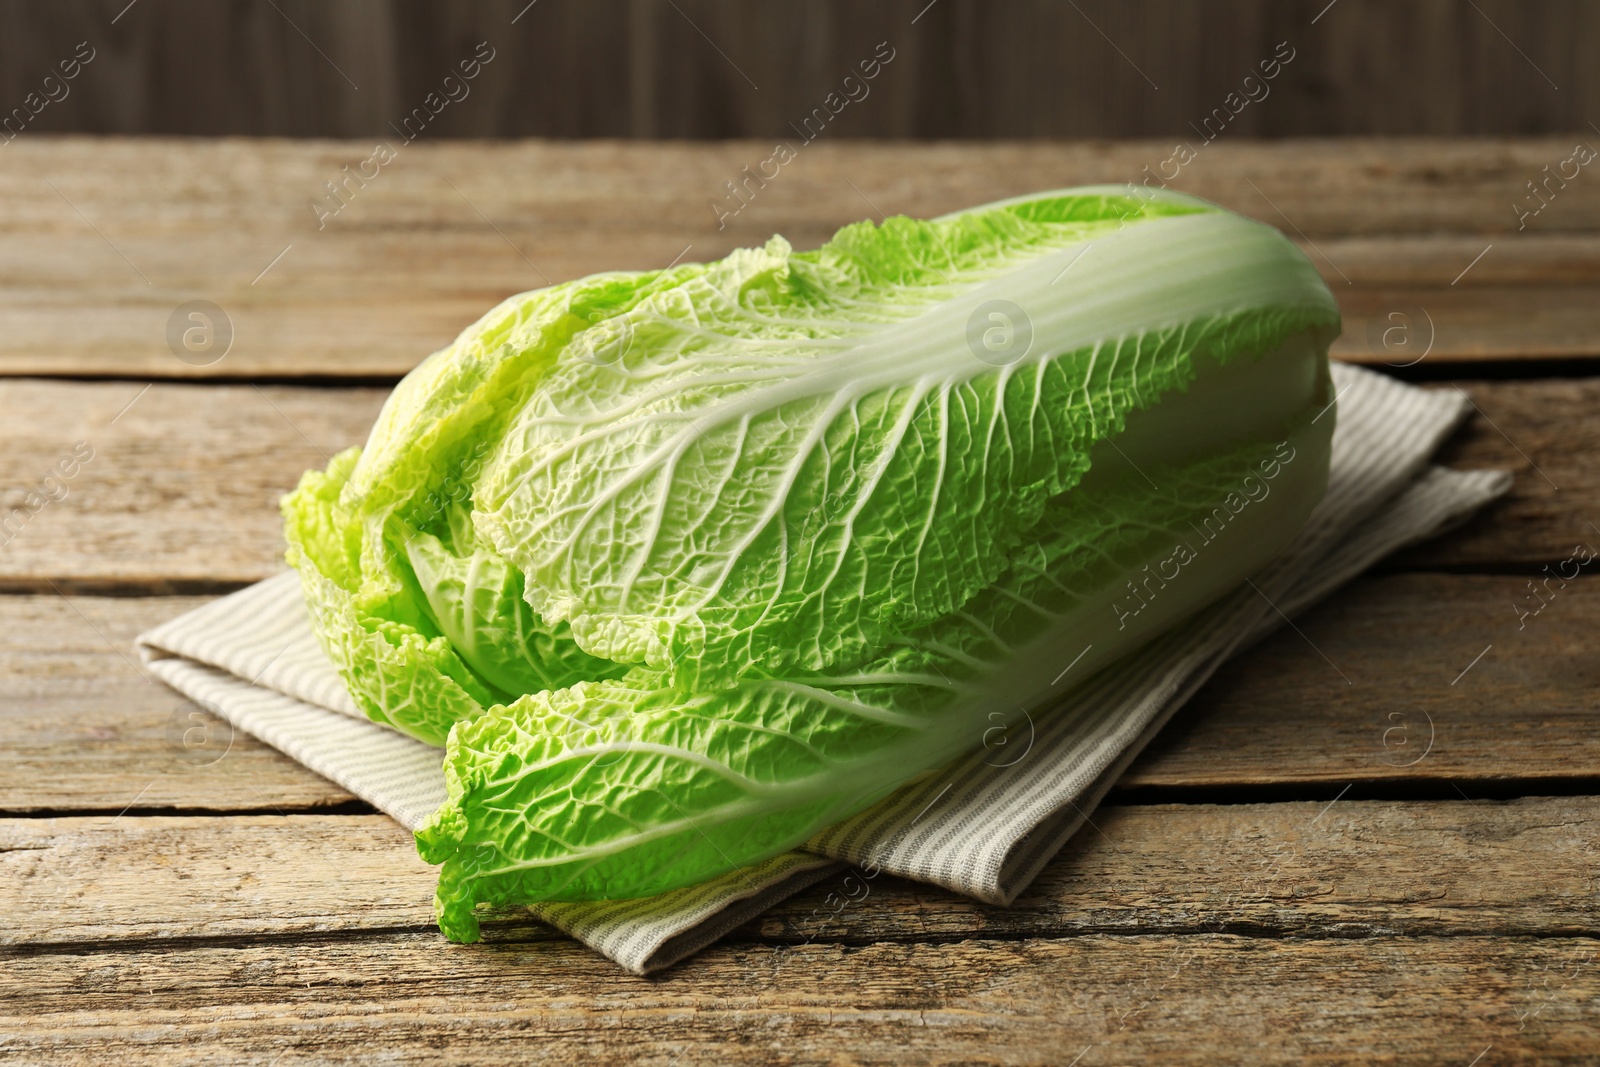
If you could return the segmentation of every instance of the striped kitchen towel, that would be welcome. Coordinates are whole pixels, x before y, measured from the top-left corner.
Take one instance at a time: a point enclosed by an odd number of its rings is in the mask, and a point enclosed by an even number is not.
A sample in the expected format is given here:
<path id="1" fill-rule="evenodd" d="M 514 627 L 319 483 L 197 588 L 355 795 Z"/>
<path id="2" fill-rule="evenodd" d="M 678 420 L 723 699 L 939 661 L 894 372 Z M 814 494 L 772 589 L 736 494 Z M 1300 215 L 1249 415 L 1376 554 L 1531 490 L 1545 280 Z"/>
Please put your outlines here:
<path id="1" fill-rule="evenodd" d="M 801 849 L 698 885 L 646 899 L 532 906 L 532 913 L 638 974 L 658 969 L 696 952 L 778 901 L 850 864 L 870 877 L 883 870 L 1002 905 L 1011 902 L 1088 818 L 1088 814 L 1148 741 L 1220 664 L 1398 547 L 1427 538 L 1462 520 L 1510 486 L 1507 472 L 1446 470 L 1429 464 L 1431 453 L 1472 408 L 1459 390 L 1422 390 L 1369 371 L 1336 365 L 1337 419 L 1328 493 L 1297 538 L 1245 585 L 1179 627 L 1108 667 L 952 766 L 921 777 L 868 810 L 819 834 Z M 152 671 L 190 698 L 415 829 L 445 797 L 440 751 L 367 719 L 358 711 L 313 636 L 294 573 L 283 573 L 142 634 L 138 647 Z"/>

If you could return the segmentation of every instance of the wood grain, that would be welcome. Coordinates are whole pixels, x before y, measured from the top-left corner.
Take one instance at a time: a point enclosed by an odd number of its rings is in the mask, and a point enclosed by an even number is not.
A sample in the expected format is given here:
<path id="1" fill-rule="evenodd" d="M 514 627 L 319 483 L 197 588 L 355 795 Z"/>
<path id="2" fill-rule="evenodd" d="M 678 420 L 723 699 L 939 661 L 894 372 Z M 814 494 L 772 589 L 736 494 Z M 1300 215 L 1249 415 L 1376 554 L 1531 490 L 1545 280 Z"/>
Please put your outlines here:
<path id="1" fill-rule="evenodd" d="M 1133 180 L 1173 152 L 1167 142 L 886 145 L 840 142 L 811 144 L 722 226 L 710 203 L 728 195 L 724 184 L 772 154 L 772 144 L 746 141 L 704 145 L 607 143 L 409 144 L 365 185 L 351 184 L 345 208 L 320 222 L 311 202 L 374 151 L 369 142 L 187 141 L 19 138 L 7 146 L 0 196 L 0 374 L 177 378 L 398 377 L 509 294 L 603 270 L 660 268 L 673 261 L 713 259 L 782 231 L 800 248 L 817 246 L 841 225 L 884 212 L 928 216 L 1010 195 L 1082 183 Z M 1350 315 L 1337 354 L 1355 360 L 1404 362 L 1423 349 L 1382 346 L 1396 312 L 1426 323 L 1432 362 L 1599 356 L 1600 184 L 1574 181 L 1520 232 L 1513 207 L 1528 181 L 1572 151 L 1567 139 L 1508 141 L 1306 141 L 1276 146 L 1219 142 L 1180 172 L 1174 186 L 1276 225 L 1305 246 Z M 188 300 L 212 301 L 231 323 L 232 345 L 179 359 L 168 339 L 169 319 Z"/>
<path id="2" fill-rule="evenodd" d="M 1600 547 L 1600 516 L 1593 505 L 1598 493 L 1590 482 L 1600 471 L 1594 459 L 1600 451 L 1600 423 L 1593 415 L 1600 406 L 1600 379 L 1582 378 L 1505 382 L 1465 381 L 1435 386 L 1464 391 L 1478 408 L 1468 425 L 1447 442 L 1435 460 L 1450 467 L 1507 469 L 1516 475 L 1512 490 L 1461 528 L 1400 555 L 1394 562 L 1395 567 L 1420 568 L 1504 566 L 1527 579 L 1542 579 L 1542 566 L 1571 558 L 1579 542 Z"/>
<path id="3" fill-rule="evenodd" d="M 1537 603 L 1523 579 L 1498 577 L 1412 574 L 1360 579 L 1267 640 L 1230 662 L 1185 706 L 1123 777 L 1119 789 L 1326 783 L 1331 791 L 1346 783 L 1373 781 L 1492 785 L 1498 780 L 1518 780 L 1524 789 L 1594 774 L 1595 767 L 1581 753 L 1591 729 L 1600 671 L 1590 648 L 1600 617 L 1600 581 L 1592 577 L 1549 587 L 1547 607 L 1523 619 L 1515 605 Z"/>
<path id="4" fill-rule="evenodd" d="M 1566 788 L 1575 780 L 1600 778 L 1600 745 L 1589 726 L 1600 673 L 1588 646 L 1600 619 L 1600 588 L 1591 577 L 1571 583 L 1520 631 L 1512 603 L 1527 594 L 1523 578 L 1403 573 L 1359 580 L 1282 631 L 1228 665 L 1186 706 L 1122 780 L 1119 793 L 1147 799 L 1164 791 L 1268 786 L 1330 798 L 1352 781 L 1375 790 L 1424 787 L 1453 798 L 1457 787 L 1475 790 Z M 197 752 L 180 743 L 195 707 L 140 672 L 131 646 L 135 634 L 198 605 L 200 598 L 60 597 L 5 597 L 11 626 L 0 640 L 0 811 L 98 811 L 188 809 L 298 812 L 350 801 L 349 794 L 247 737 L 217 724 L 216 740 Z M 1489 644 L 1490 649 L 1457 681 L 1457 676 Z"/>
<path id="5" fill-rule="evenodd" d="M 12 1057 L 57 1063 L 284 1064 L 374 1062 L 403 1064 L 598 1063 L 905 1063 L 1078 1064 L 1436 1063 L 1523 1064 L 1581 1063 L 1600 1042 L 1593 1002 L 1600 994 L 1600 972 L 1591 939 L 1397 938 L 1309 940 L 1239 937 L 1092 936 L 1066 939 L 840 946 L 720 945 L 655 979 L 633 978 L 574 944 L 514 941 L 448 948 L 427 933 L 390 933 L 352 940 L 315 938 L 16 954 L 0 974 L 0 1032 Z"/>
<path id="6" fill-rule="evenodd" d="M 780 943 L 930 942 L 963 939 L 1243 933 L 1259 937 L 1592 936 L 1600 927 L 1600 904 L 1595 901 L 1595 848 L 1600 845 L 1600 799 L 1562 797 L 1507 802 L 1367 802 L 1107 807 L 1011 908 L 990 907 L 933 887 L 881 876 L 838 875 L 763 915 L 734 936 L 734 940 Z M 366 816 L 49 818 L 0 820 L 0 907 L 29 921 L 0 934 L 0 944 L 58 945 L 433 929 L 432 895 L 437 872 L 418 858 L 407 833 L 383 815 Z M 526 913 L 508 908 L 486 926 L 488 940 L 528 939 Z"/>
<path id="7" fill-rule="evenodd" d="M 1514 238 L 1490 240 L 1483 236 L 1426 235 L 1319 239 L 1303 247 L 1337 298 L 1344 318 L 1343 333 L 1331 350 L 1337 359 L 1380 366 L 1405 367 L 1412 365 L 1593 357 L 1597 302 L 1592 297 L 1600 285 L 1600 242 L 1586 236 L 1517 234 Z M 1469 376 L 1474 371 L 1467 365 L 1459 373 Z"/>
<path id="8" fill-rule="evenodd" d="M 674 6 L 630 0 L 591 0 L 583 5 L 494 0 L 458 6 L 363 0 L 241 0 L 227 5 L 181 0 L 123 10 L 125 0 L 64 0 L 10 11 L 0 46 L 0 97 L 19 103 L 56 59 L 87 37 L 103 49 L 66 101 L 43 112 L 37 128 L 66 131 L 215 135 L 370 136 L 417 105 L 479 40 L 491 40 L 501 53 L 464 100 L 430 123 L 429 137 L 783 136 L 885 39 L 898 50 L 895 60 L 835 122 L 837 136 L 948 138 L 1183 136 L 1283 42 L 1293 42 L 1296 57 L 1269 85 L 1271 95 L 1231 120 L 1227 136 L 1521 133 L 1583 129 L 1600 105 L 1583 48 L 1597 29 L 1594 9 L 1578 0 L 1519 5 L 1507 0 L 1433 0 L 1407 4 L 1343 0 L 1334 8 L 1243 0 L 1174 5 L 1163 0 L 1080 0 L 1075 5 L 999 0 L 890 0 L 865 6 L 840 0 L 804 0 L 782 5 L 676 0 Z"/>
<path id="9" fill-rule="evenodd" d="M 329 455 L 363 441 L 387 392 L 381 389 L 157 384 L 0 380 L 0 406 L 8 415 L 0 430 L 0 517 L 25 506 L 32 492 L 39 509 L 23 515 L 0 553 L 0 591 L 200 591 L 246 584 L 281 570 L 282 538 L 277 502 L 307 468 L 324 466 Z M 1599 536 L 1589 506 L 1600 486 L 1600 472 L 1590 459 L 1600 445 L 1600 426 L 1587 416 L 1600 404 L 1600 379 L 1463 383 L 1482 411 L 1446 449 L 1442 458 L 1451 465 L 1510 469 L 1518 475 L 1510 494 L 1467 527 L 1404 556 L 1409 568 L 1508 566 L 1537 578 L 1540 564 L 1567 559 L 1577 541 Z M 45 480 L 79 440 L 95 452 L 47 501 Z"/>
<path id="10" fill-rule="evenodd" d="M 8 412 L 0 437 L 0 516 L 22 507 L 24 514 L 0 555 L 0 584 L 52 592 L 90 585 L 139 592 L 238 586 L 284 569 L 279 501 L 307 468 L 325 466 L 330 455 L 364 440 L 388 391 L 367 389 L 329 391 L 283 387 L 144 386 L 123 382 L 74 384 L 0 380 L 0 408 Z M 81 440 L 94 454 L 50 499 L 45 480 Z M 30 514 L 27 494 L 39 492 L 46 501 Z"/>
<path id="11" fill-rule="evenodd" d="M 0 810 L 13 812 L 51 810 L 119 812 L 130 807 L 136 810 L 301 811 L 354 801 L 350 794 L 206 711 L 142 671 L 132 642 L 138 633 L 201 604 L 204 598 L 65 598 L 53 593 L 43 597 L 3 597 L 4 627 L 0 642 Z"/>

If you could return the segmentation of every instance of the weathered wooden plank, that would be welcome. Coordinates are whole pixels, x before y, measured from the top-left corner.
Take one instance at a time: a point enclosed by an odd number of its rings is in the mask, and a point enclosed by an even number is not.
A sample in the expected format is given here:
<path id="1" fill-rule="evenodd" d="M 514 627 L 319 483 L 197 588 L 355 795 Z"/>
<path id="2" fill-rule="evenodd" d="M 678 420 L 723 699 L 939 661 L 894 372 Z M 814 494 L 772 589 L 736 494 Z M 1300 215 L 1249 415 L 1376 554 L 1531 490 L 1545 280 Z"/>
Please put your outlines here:
<path id="1" fill-rule="evenodd" d="M 281 569 L 282 535 L 276 503 L 306 468 L 324 466 L 327 456 L 363 441 L 387 391 L 368 389 L 196 385 L 0 380 L 0 408 L 8 413 L 0 434 L 0 514 L 11 525 L 1 528 L 0 589 L 40 591 L 75 588 L 180 591 L 255 581 Z M 1577 540 L 1597 535 L 1586 508 L 1600 486 L 1592 458 L 1600 444 L 1600 426 L 1590 416 L 1600 402 L 1600 379 L 1463 383 L 1488 418 L 1475 418 L 1446 450 L 1443 461 L 1461 466 L 1506 468 L 1519 473 L 1511 494 L 1467 528 L 1405 557 L 1410 567 L 1533 565 L 1566 559 Z M 51 475 L 59 463 L 72 460 L 75 442 L 84 441 L 94 454 L 67 480 Z"/>
<path id="2" fill-rule="evenodd" d="M 1600 242 L 1586 236 L 1527 234 L 1491 239 L 1481 235 L 1424 235 L 1325 239 L 1302 245 L 1339 301 L 1345 330 L 1332 349 L 1336 357 L 1357 362 L 1403 366 L 1425 359 L 1430 363 L 1596 356 L 1597 287 L 1600 283 Z"/>
<path id="3" fill-rule="evenodd" d="M 308 467 L 322 467 L 340 449 L 363 442 L 387 391 L 239 386 L 217 388 L 113 382 L 73 384 L 0 380 L 0 409 L 8 413 L 0 437 L 0 514 L 11 521 L 0 567 L 0 585 L 52 591 L 49 581 L 62 579 L 137 590 L 182 588 L 182 584 L 244 584 L 281 570 L 283 545 L 277 502 Z M 80 440 L 93 452 L 71 478 L 63 478 L 57 464 L 73 459 Z"/>
<path id="4" fill-rule="evenodd" d="M 0 200 L 0 374 L 114 375 L 148 377 L 395 376 L 408 369 L 507 294 L 601 270 L 658 268 L 679 258 L 710 259 L 782 231 L 799 247 L 815 246 L 842 224 L 886 212 L 927 216 L 1004 196 L 1079 183 L 1136 180 L 1173 153 L 1167 142 L 943 144 L 815 143 L 741 202 L 725 185 L 773 154 L 767 142 L 700 144 L 542 143 L 407 144 L 369 180 L 349 179 L 343 199 L 312 206 L 374 151 L 371 142 L 170 141 L 27 138 L 9 144 Z M 1526 185 L 1572 152 L 1567 139 L 1532 140 L 1218 142 L 1181 170 L 1173 185 L 1265 220 L 1303 241 L 1350 311 L 1352 331 L 1338 351 L 1354 359 L 1366 354 L 1367 321 L 1413 306 L 1435 312 L 1434 360 L 1599 355 L 1593 263 L 1600 220 L 1600 186 L 1570 181 L 1521 232 L 1513 205 L 1528 195 Z M 180 304 L 207 299 L 227 312 L 233 347 L 177 357 L 168 340 L 168 323 Z M 1496 246 L 1454 288 L 1450 284 L 1492 240 Z"/>
<path id="5" fill-rule="evenodd" d="M 1600 582 L 1592 578 L 1538 585 L 1544 608 L 1522 578 L 1412 574 L 1361 579 L 1228 664 L 1183 708 L 1121 780 L 1120 789 L 1311 783 L 1339 784 L 1373 780 L 1492 784 L 1498 779 L 1517 779 L 1533 790 L 1539 781 L 1592 776 L 1595 767 L 1582 753 L 1592 732 L 1600 667 L 1591 651 L 1600 616 Z"/>
<path id="6" fill-rule="evenodd" d="M 1569 559 L 1580 542 L 1600 548 L 1600 518 L 1593 510 L 1600 470 L 1594 459 L 1600 452 L 1600 378 L 1511 382 L 1467 381 L 1441 384 L 1436 388 L 1464 390 L 1479 409 L 1465 428 L 1444 445 L 1436 461 L 1460 468 L 1495 468 L 1513 471 L 1516 479 L 1510 492 L 1462 528 L 1401 555 L 1394 565 L 1417 568 L 1511 565 L 1527 579 L 1542 579 L 1541 566 Z"/>
<path id="7" fill-rule="evenodd" d="M 1592 1005 L 1600 990 L 1592 939 L 1406 938 L 1287 940 L 1240 937 L 1116 937 L 908 944 L 716 947 L 657 979 L 635 979 L 577 946 L 513 941 L 465 947 L 442 947 L 432 934 L 395 933 L 368 937 L 15 955 L 0 974 L 0 1048 L 20 1059 L 64 1064 L 229 1062 L 260 1065 L 375 1061 L 408 1064 L 588 1063 L 1068 1063 L 1258 1064 L 1291 1062 L 1517 1064 L 1584 1062 L 1600 1040 Z"/>
<path id="8" fill-rule="evenodd" d="M 158 378 L 399 377 L 508 295 L 563 278 L 610 269 L 658 268 L 680 256 L 707 260 L 764 237 L 649 231 L 613 233 L 597 226 L 562 252 L 582 262 L 524 260 L 499 234 L 425 230 L 376 235 L 363 230 L 300 243 L 255 287 L 210 299 L 225 311 L 234 341 L 225 355 L 176 355 L 166 334 L 167 319 L 183 299 L 169 292 L 128 291 L 126 279 L 87 280 L 74 274 L 108 267 L 109 249 L 95 236 L 54 235 L 16 241 L 12 251 L 46 267 L 46 274 L 0 291 L 0 321 L 11 328 L 0 348 L 0 375 L 120 375 Z M 1409 363 L 1425 350 L 1431 363 L 1600 356 L 1596 270 L 1600 239 L 1564 236 L 1500 242 L 1453 287 L 1450 283 L 1487 245 L 1481 237 L 1374 237 L 1322 239 L 1306 249 L 1345 310 L 1345 332 L 1333 349 L 1337 357 L 1359 362 Z M 260 241 L 241 234 L 208 242 L 208 256 L 230 253 L 240 263 L 263 257 Z M 453 265 L 444 277 L 425 275 L 439 264 Z M 832 229 L 808 234 L 807 244 L 820 243 Z M 70 315 L 72 334 L 63 337 L 62 318 Z M 778 218 L 772 231 L 793 232 Z"/>
<path id="9" fill-rule="evenodd" d="M 837 876 L 763 916 L 735 935 L 736 939 L 785 943 L 902 941 L 1244 931 L 1270 937 L 1442 936 L 1469 933 L 1509 936 L 1592 935 L 1600 926 L 1600 905 L 1592 893 L 1600 831 L 1600 798 L 1528 798 L 1511 802 L 1366 802 L 1107 807 L 1011 908 L 984 905 L 942 890 L 863 871 Z M 0 908 L 14 917 L 0 944 L 112 944 L 125 940 L 216 938 L 384 930 L 432 930 L 435 871 L 417 857 L 408 834 L 385 816 L 47 818 L 0 820 Z M 527 924 L 521 909 L 509 909 L 487 927 L 490 941 Z"/>
<path id="10" fill-rule="evenodd" d="M 1536 790 L 1541 782 L 1600 777 L 1600 744 L 1592 729 L 1592 696 L 1600 679 L 1588 638 L 1600 624 L 1600 590 L 1590 578 L 1551 588 L 1550 603 L 1521 630 L 1513 604 L 1530 595 L 1522 578 L 1439 574 L 1364 578 L 1228 666 L 1196 696 L 1123 779 L 1122 791 L 1279 785 L 1331 796 L 1348 783 L 1430 783 L 1436 793 L 1452 782 L 1483 790 L 1508 781 Z M 182 742 L 195 708 L 139 671 L 131 646 L 135 634 L 199 604 L 200 598 L 65 598 L 55 595 L 0 598 L 9 625 L 0 643 L 0 811 L 119 811 L 137 798 L 140 809 L 297 810 L 350 800 L 346 793 L 249 739 L 216 723 L 216 740 L 199 750 Z"/>
<path id="11" fill-rule="evenodd" d="M 53 594 L 37 597 L 0 597 L 0 800 L 0 811 L 66 810 L 119 812 L 125 809 L 305 810 L 353 801 L 348 793 L 243 732 L 237 732 L 142 671 L 132 643 L 138 632 L 199 605 L 203 598 L 66 598 Z"/>

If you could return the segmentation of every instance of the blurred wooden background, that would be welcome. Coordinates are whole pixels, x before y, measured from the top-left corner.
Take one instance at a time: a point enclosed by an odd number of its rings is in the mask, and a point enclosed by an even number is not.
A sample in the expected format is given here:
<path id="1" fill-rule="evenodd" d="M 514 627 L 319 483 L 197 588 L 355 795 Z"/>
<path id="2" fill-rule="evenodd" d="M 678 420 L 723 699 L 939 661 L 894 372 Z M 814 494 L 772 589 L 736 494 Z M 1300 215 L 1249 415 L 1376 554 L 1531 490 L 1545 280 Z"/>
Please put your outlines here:
<path id="1" fill-rule="evenodd" d="M 95 56 L 59 99 L 28 115 L 27 131 L 324 137 L 385 136 L 485 40 L 496 55 L 461 100 L 442 108 L 425 137 L 784 138 L 885 41 L 895 57 L 828 126 L 827 137 L 981 138 L 1186 136 L 1285 41 L 1294 54 L 1262 99 L 1230 121 L 1232 136 L 1529 134 L 1586 131 L 1600 114 L 1600 65 L 1593 61 L 1600 9 L 1592 0 L 1100 0 L 481 0 L 448 5 L 420 0 L 0 0 L 0 111 L 12 115 L 82 40 Z"/>

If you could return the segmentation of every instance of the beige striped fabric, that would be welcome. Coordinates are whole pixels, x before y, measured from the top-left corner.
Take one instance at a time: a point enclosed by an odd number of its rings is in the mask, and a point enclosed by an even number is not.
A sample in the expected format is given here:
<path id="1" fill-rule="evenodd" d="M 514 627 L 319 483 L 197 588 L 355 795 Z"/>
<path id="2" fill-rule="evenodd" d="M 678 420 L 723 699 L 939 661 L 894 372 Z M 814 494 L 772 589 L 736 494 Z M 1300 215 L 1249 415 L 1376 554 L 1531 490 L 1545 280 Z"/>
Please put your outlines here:
<path id="1" fill-rule="evenodd" d="M 1394 550 L 1458 523 L 1510 485 L 1506 472 L 1443 470 L 1427 463 L 1441 440 L 1471 409 L 1464 393 L 1422 390 L 1342 364 L 1334 368 L 1338 416 L 1328 494 L 1297 539 L 1246 585 L 1185 624 L 1102 671 L 951 767 L 924 776 L 865 812 L 816 836 L 805 848 L 690 888 L 642 900 L 534 906 L 532 913 L 638 974 L 665 967 L 711 943 L 785 897 L 830 876 L 861 879 L 886 871 L 1000 904 L 1010 903 L 1069 839 L 1141 748 L 1224 661 Z M 316 643 L 292 572 L 223 598 L 140 636 L 138 645 L 152 672 L 192 699 L 414 829 L 444 798 L 440 752 L 362 716 Z M 1330 660 L 1329 685 L 1349 684 L 1349 676 Z"/>

